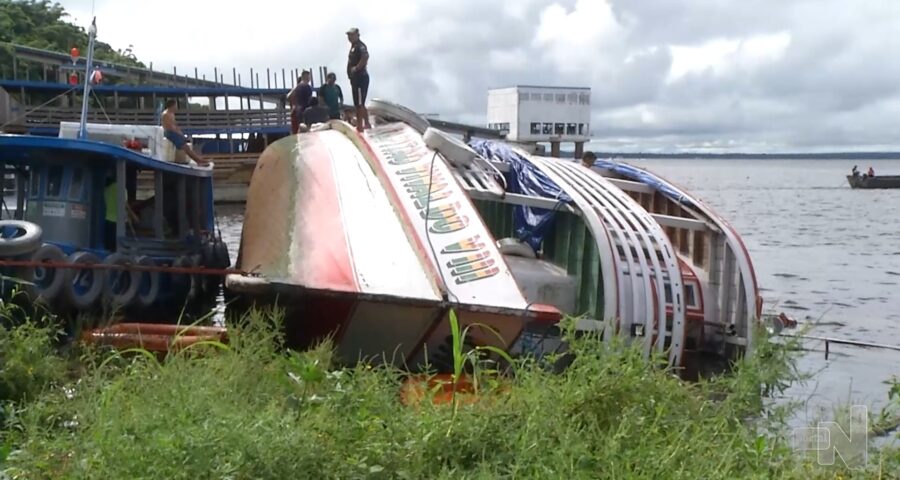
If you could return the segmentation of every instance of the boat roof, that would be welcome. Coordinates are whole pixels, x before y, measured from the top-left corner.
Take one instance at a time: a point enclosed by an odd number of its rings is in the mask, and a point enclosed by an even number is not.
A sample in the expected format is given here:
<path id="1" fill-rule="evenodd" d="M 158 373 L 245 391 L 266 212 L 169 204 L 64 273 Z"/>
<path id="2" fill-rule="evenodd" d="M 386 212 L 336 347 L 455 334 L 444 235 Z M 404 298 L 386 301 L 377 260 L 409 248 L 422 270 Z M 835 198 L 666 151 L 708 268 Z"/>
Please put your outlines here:
<path id="1" fill-rule="evenodd" d="M 39 162 L 52 162 L 60 160 L 60 153 L 65 152 L 65 161 L 80 160 L 99 162 L 108 162 L 123 160 L 130 165 L 143 169 L 194 177 L 212 177 L 212 168 L 201 168 L 159 160 L 135 151 L 116 145 L 88 140 L 22 135 L 0 135 L 0 162 L 7 164 L 31 164 Z"/>

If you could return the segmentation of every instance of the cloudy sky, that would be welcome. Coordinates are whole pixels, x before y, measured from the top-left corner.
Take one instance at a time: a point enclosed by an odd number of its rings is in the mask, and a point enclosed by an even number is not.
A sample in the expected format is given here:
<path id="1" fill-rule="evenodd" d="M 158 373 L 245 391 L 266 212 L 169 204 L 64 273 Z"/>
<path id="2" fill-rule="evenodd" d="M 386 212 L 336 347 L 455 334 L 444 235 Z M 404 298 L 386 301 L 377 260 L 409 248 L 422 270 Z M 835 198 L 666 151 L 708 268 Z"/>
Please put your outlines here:
<path id="1" fill-rule="evenodd" d="M 627 151 L 799 151 L 900 149 L 900 0 L 449 0 L 307 1 L 257 0 L 226 9 L 222 0 L 94 0 L 100 39 L 120 49 L 133 44 L 136 56 L 158 69 L 192 71 L 195 66 L 212 78 L 212 67 L 241 70 L 246 84 L 249 71 L 325 65 L 340 73 L 346 64 L 347 43 L 344 33 L 351 26 L 359 27 L 371 53 L 372 96 L 395 100 L 422 112 L 436 112 L 444 119 L 483 124 L 486 119 L 486 89 L 521 84 L 592 87 L 594 148 Z M 77 24 L 89 25 L 92 0 L 61 0 Z"/>

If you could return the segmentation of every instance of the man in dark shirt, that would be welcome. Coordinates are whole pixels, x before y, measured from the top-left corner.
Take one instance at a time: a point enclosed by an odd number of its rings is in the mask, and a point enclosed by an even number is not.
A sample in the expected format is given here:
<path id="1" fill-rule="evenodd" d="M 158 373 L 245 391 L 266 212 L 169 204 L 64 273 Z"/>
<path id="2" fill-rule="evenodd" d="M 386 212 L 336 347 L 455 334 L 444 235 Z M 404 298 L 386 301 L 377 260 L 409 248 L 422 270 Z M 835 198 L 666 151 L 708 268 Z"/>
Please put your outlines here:
<path id="1" fill-rule="evenodd" d="M 288 101 L 291 106 L 291 129 L 293 135 L 299 132 L 299 124 L 303 117 L 304 112 L 309 106 L 313 91 L 310 83 L 310 72 L 305 70 L 298 79 L 298 83 L 290 92 L 287 97 Z"/>
<path id="2" fill-rule="evenodd" d="M 596 161 L 596 156 L 593 152 L 589 151 L 583 154 L 581 161 L 582 165 L 587 168 L 592 168 L 592 167 Z"/>
<path id="3" fill-rule="evenodd" d="M 348 58 L 347 72 L 350 79 L 354 104 L 357 115 L 357 130 L 361 131 L 365 129 L 371 128 L 365 103 L 369 85 L 369 76 L 367 70 L 367 66 L 369 58 L 367 47 L 360 39 L 360 33 L 358 28 L 352 28 L 347 31 L 347 36 L 351 46 Z"/>
<path id="4" fill-rule="evenodd" d="M 317 98 L 313 98 L 310 103 L 309 107 L 304 112 L 303 117 L 303 121 L 309 128 L 316 124 L 323 123 L 327 123 L 329 119 L 329 113 L 328 108 L 321 104 Z"/>
<path id="5" fill-rule="evenodd" d="M 320 87 L 318 95 L 320 103 L 324 102 L 324 106 L 327 106 L 330 119 L 341 119 L 341 111 L 344 100 L 341 88 L 336 83 L 336 76 L 333 72 L 326 75 L 326 84 Z"/>

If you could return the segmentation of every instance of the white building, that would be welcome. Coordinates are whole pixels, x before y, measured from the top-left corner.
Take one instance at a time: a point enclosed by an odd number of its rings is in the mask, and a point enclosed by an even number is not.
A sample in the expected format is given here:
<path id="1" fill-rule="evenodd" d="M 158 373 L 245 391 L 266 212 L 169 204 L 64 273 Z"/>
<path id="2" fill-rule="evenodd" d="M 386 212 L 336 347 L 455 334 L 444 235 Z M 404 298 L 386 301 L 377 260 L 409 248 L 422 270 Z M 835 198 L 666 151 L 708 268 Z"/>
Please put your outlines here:
<path id="1" fill-rule="evenodd" d="M 507 88 L 488 90 L 488 127 L 508 132 L 507 139 L 519 142 L 551 142 L 551 148 L 558 156 L 559 142 L 574 142 L 576 146 L 576 157 L 580 157 L 583 143 L 590 140 L 590 120 L 591 116 L 590 99 L 591 92 L 589 88 L 549 87 L 535 86 L 518 86 Z"/>

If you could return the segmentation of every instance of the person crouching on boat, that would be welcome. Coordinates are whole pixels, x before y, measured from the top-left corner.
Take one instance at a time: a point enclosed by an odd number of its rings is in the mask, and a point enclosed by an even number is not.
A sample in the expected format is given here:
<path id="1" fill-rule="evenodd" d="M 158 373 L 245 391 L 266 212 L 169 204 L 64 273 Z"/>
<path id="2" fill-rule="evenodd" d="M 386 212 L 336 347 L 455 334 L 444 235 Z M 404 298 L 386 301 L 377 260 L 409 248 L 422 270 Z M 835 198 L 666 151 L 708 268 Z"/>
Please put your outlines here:
<path id="1" fill-rule="evenodd" d="M 288 93 L 287 98 L 288 102 L 291 106 L 291 130 L 292 134 L 300 133 L 300 123 L 302 123 L 304 113 L 309 106 L 312 98 L 313 90 L 310 84 L 311 74 L 305 69 L 297 79 L 297 83 L 293 89 Z"/>
<path id="2" fill-rule="evenodd" d="M 860 174 L 857 165 L 854 165 L 851 171 L 851 175 L 854 177 L 859 177 Z"/>
<path id="3" fill-rule="evenodd" d="M 871 178 L 875 176 L 875 173 L 873 167 L 870 166 L 868 169 L 867 176 Z"/>
<path id="4" fill-rule="evenodd" d="M 593 152 L 589 151 L 583 154 L 581 161 L 582 165 L 587 168 L 592 168 L 592 167 L 596 161 L 596 156 Z"/>
<path id="5" fill-rule="evenodd" d="M 351 82 L 352 94 L 357 117 L 357 130 L 360 131 L 371 128 L 367 110 L 365 104 L 370 81 L 367 69 L 369 54 L 366 46 L 360 39 L 360 33 L 358 28 L 352 28 L 346 32 L 351 47 L 348 58 L 347 73 Z"/>
<path id="6" fill-rule="evenodd" d="M 166 108 L 163 112 L 162 117 L 162 126 L 164 130 L 164 136 L 173 143 L 176 149 L 184 151 L 188 156 L 194 160 L 200 165 L 206 165 L 210 164 L 199 155 L 188 145 L 186 136 L 178 126 L 176 122 L 175 115 L 177 111 L 177 100 L 171 99 L 166 102 Z"/>

